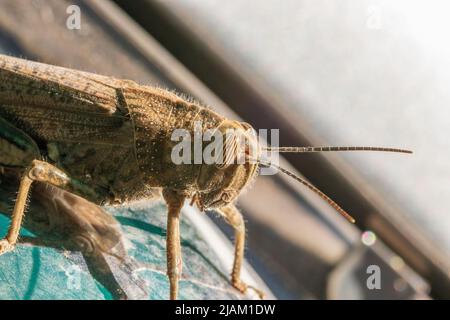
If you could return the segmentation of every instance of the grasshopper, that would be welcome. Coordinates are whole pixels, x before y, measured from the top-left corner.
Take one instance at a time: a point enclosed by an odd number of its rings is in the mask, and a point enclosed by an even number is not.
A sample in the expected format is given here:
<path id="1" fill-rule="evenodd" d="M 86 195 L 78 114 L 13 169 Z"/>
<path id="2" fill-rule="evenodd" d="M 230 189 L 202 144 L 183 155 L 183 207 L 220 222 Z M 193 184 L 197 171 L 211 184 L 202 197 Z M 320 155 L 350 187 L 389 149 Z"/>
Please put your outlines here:
<path id="1" fill-rule="evenodd" d="M 224 134 L 228 128 L 242 132 L 252 127 L 246 123 L 227 119 L 211 110 L 174 93 L 160 88 L 140 85 L 130 80 L 122 80 L 90 73 L 0 55 L 0 166 L 20 168 L 21 179 L 7 235 L 0 243 L 0 255 L 13 249 L 17 242 L 30 187 L 36 180 L 75 194 L 98 205 L 117 204 L 154 197 L 156 189 L 167 204 L 167 237 L 166 241 L 167 271 L 170 287 L 170 299 L 176 299 L 182 266 L 179 223 L 180 211 L 186 199 L 201 210 L 214 209 L 235 229 L 235 252 L 230 284 L 243 293 L 250 287 L 241 280 L 240 275 L 245 245 L 245 226 L 243 218 L 234 203 L 240 193 L 257 176 L 259 167 L 275 167 L 303 184 L 321 197 L 350 221 L 355 222 L 340 206 L 307 181 L 285 169 L 262 159 L 260 147 L 256 155 L 239 164 L 175 164 L 170 157 L 174 143 L 171 139 L 171 133 L 177 128 L 184 128 L 193 133 L 195 120 L 202 120 L 202 130 L 213 129 Z M 408 150 L 372 147 L 264 147 L 266 151 L 283 152 L 354 151 L 361 150 L 412 153 Z M 237 157 L 237 147 L 223 149 L 228 161 Z M 250 138 L 246 148 L 253 147 L 257 142 Z"/>

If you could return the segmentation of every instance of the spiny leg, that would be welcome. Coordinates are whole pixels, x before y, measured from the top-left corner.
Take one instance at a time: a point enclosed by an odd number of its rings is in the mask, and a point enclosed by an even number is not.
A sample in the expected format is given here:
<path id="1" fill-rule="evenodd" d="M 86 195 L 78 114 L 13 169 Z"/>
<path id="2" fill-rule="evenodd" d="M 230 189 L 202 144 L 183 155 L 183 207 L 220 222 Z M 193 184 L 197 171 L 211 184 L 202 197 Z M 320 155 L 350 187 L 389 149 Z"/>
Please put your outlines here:
<path id="1" fill-rule="evenodd" d="M 244 258 L 245 242 L 246 231 L 245 228 L 245 223 L 242 215 L 237 208 L 233 205 L 228 205 L 228 206 L 221 208 L 217 210 L 224 218 L 235 230 L 235 250 L 233 267 L 231 277 L 231 282 L 233 286 L 241 292 L 245 293 L 249 287 L 254 290 L 260 297 L 262 300 L 264 297 L 264 293 L 260 290 L 250 286 L 244 283 L 241 279 L 241 271 Z"/>
<path id="2" fill-rule="evenodd" d="M 170 290 L 170 299 L 173 300 L 177 299 L 178 291 L 178 283 L 182 270 L 182 263 L 180 239 L 179 221 L 181 209 L 185 200 L 185 196 L 179 194 L 173 191 L 165 189 L 163 192 L 163 196 L 167 204 L 168 209 L 167 228 L 167 240 L 166 244 L 167 264 L 167 274 L 169 278 Z"/>
<path id="3" fill-rule="evenodd" d="M 39 181 L 51 184 L 52 185 L 81 195 L 92 201 L 97 199 L 98 193 L 93 189 L 86 186 L 71 178 L 61 170 L 48 163 L 37 160 L 33 160 L 31 165 L 24 173 L 21 180 L 16 201 L 13 210 L 11 224 L 5 239 L 0 240 L 0 255 L 6 252 L 13 250 L 17 241 L 25 210 L 27 197 L 32 183 L 34 181 Z"/>

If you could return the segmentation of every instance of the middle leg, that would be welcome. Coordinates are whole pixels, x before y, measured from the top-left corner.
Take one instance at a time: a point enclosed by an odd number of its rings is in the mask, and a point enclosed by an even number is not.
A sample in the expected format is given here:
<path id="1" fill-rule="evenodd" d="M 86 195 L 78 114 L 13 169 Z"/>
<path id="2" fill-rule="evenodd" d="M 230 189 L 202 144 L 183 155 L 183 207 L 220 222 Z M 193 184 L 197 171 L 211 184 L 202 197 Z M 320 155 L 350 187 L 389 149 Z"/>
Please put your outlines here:
<path id="1" fill-rule="evenodd" d="M 167 204 L 168 209 L 167 226 L 167 240 L 166 244 L 167 264 L 167 274 L 169 278 L 170 290 L 170 300 L 176 300 L 178 295 L 178 282 L 181 275 L 182 265 L 179 222 L 181 209 L 184 203 L 185 197 L 172 190 L 164 189 L 163 192 L 163 196 Z"/>

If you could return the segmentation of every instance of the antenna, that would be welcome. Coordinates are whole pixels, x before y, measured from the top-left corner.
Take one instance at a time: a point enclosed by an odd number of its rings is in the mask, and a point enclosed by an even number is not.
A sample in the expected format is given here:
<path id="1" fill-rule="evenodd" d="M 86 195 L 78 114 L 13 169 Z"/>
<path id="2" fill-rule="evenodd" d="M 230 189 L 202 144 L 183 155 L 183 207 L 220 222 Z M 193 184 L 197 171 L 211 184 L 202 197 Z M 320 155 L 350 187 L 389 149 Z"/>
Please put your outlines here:
<path id="1" fill-rule="evenodd" d="M 318 152 L 341 151 L 375 151 L 388 152 L 412 154 L 412 151 L 404 149 L 380 147 L 350 146 L 323 146 L 321 147 L 262 147 L 262 150 L 271 152 L 290 153 L 301 153 Z M 355 223 L 355 219 L 350 215 L 335 202 L 325 194 L 312 184 L 286 169 L 283 168 L 275 164 L 258 159 L 249 158 L 249 160 L 257 162 L 260 165 L 275 168 L 299 182 L 318 195 L 339 213 L 351 223 Z"/>
<path id="2" fill-rule="evenodd" d="M 350 222 L 355 224 L 355 219 L 350 215 L 335 202 L 321 191 L 313 185 L 290 171 L 272 163 L 260 160 L 256 160 L 260 165 L 277 168 L 277 169 L 296 180 L 304 185 L 323 199 L 332 207 L 345 218 Z"/>
<path id="3" fill-rule="evenodd" d="M 299 153 L 318 152 L 341 151 L 377 151 L 386 152 L 405 153 L 412 154 L 413 152 L 409 150 L 395 148 L 375 147 L 350 146 L 343 146 L 339 147 L 329 146 L 324 146 L 322 147 L 263 147 L 262 149 L 266 151 L 270 151 L 286 153 Z"/>

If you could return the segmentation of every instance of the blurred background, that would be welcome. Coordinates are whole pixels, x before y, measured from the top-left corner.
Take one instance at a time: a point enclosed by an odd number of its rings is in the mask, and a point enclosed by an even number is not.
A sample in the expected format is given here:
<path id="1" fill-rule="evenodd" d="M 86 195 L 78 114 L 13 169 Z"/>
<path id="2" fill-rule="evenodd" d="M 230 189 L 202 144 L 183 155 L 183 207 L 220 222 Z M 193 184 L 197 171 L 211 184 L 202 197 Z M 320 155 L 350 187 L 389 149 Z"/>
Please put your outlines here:
<path id="1" fill-rule="evenodd" d="M 450 176 L 450 142 L 447 136 L 450 126 L 448 81 L 450 76 L 450 47 L 447 40 L 450 23 L 447 18 L 450 7 L 448 1 L 306 0 L 265 1 L 244 0 L 220 1 L 216 0 L 56 1 L 21 0 L 17 1 L 0 1 L 0 47 L 5 54 L 20 55 L 39 61 L 135 80 L 143 84 L 157 84 L 190 94 L 229 117 L 245 120 L 257 128 L 280 128 L 280 145 L 293 146 L 352 145 L 398 147 L 414 150 L 414 155 L 375 153 L 342 153 L 285 155 L 280 164 L 304 176 L 356 218 L 356 225 L 350 225 L 315 195 L 285 176 L 262 176 L 238 203 L 247 221 L 248 239 L 246 254 L 249 261 L 279 299 L 450 299 L 450 218 L 445 200 L 450 198 L 448 183 Z M 81 8 L 81 28 L 69 29 L 66 24 L 71 3 Z M 212 219 L 232 238 L 232 230 L 211 214 Z"/>

